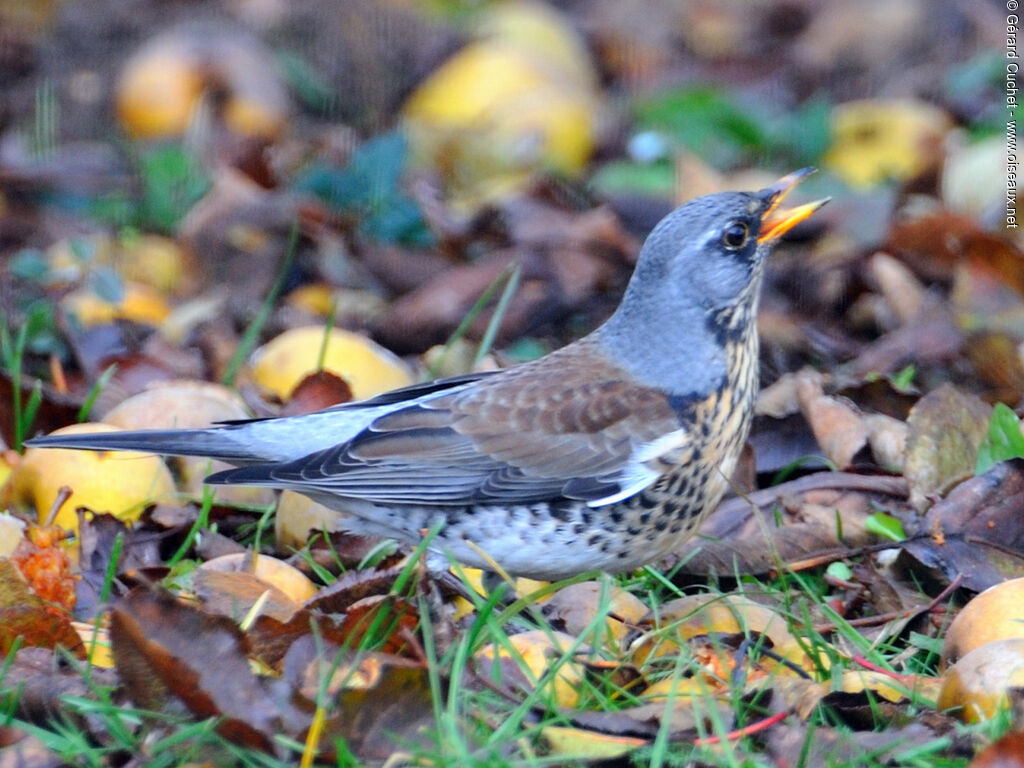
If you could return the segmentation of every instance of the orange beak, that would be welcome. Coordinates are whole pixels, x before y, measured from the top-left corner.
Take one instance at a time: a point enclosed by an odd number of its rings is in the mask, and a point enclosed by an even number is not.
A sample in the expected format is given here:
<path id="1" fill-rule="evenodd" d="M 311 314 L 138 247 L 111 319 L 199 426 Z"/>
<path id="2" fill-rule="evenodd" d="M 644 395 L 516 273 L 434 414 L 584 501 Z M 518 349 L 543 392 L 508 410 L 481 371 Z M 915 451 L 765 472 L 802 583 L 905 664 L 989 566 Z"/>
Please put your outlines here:
<path id="1" fill-rule="evenodd" d="M 830 197 L 788 209 L 781 209 L 780 205 L 785 198 L 801 181 L 814 172 L 815 168 L 805 168 L 789 174 L 761 193 L 768 201 L 767 208 L 762 217 L 761 229 L 758 235 L 758 243 L 764 243 L 776 239 L 807 218 L 828 202 Z"/>

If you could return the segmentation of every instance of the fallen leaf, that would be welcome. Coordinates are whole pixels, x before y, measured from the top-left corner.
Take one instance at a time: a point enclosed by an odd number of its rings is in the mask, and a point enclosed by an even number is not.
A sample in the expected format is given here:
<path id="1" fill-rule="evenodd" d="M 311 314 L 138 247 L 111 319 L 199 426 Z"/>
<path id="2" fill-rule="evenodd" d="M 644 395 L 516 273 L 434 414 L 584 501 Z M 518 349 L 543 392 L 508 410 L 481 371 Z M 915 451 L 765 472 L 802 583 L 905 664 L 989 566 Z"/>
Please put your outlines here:
<path id="1" fill-rule="evenodd" d="M 935 497 L 941 495 L 956 483 L 973 474 L 979 448 L 988 431 L 991 407 L 976 396 L 962 391 L 948 383 L 921 398 L 908 415 L 904 475 L 909 483 L 911 504 L 919 511 L 926 510 Z"/>
<path id="2" fill-rule="evenodd" d="M 552 754 L 573 762 L 580 761 L 609 760 L 621 757 L 638 748 L 648 744 L 648 740 L 630 737 L 609 735 L 581 729 L 561 726 L 548 726 L 543 728 L 541 734 Z"/>
<path id="3" fill-rule="evenodd" d="M 1007 733 L 986 747 L 976 755 L 968 768 L 1024 768 L 1024 732 L 1017 730 Z"/>
<path id="4" fill-rule="evenodd" d="M 944 110 L 922 101 L 907 99 L 867 99 L 838 105 L 833 109 L 832 122 L 833 142 L 823 159 L 823 164 L 840 175 L 849 184 L 856 187 L 874 186 L 890 180 L 906 181 L 937 164 L 941 157 L 943 137 L 951 127 L 951 120 Z"/>
<path id="5" fill-rule="evenodd" d="M 588 627 L 599 627 L 595 638 L 602 637 L 597 617 L 602 614 L 605 618 L 604 626 L 609 634 L 606 639 L 613 641 L 609 645 L 617 645 L 627 633 L 629 625 L 634 624 L 647 614 L 649 609 L 642 601 L 631 593 L 613 584 L 590 581 L 571 585 L 557 591 L 543 603 L 543 613 L 555 627 L 577 637 Z"/>
<path id="6" fill-rule="evenodd" d="M 385 761 L 400 752 L 405 752 L 418 746 L 428 749 L 436 746 L 437 725 L 434 712 L 431 679 L 426 668 L 385 665 L 373 685 L 363 689 L 342 691 L 338 696 L 336 714 L 325 722 L 322 742 L 331 743 L 342 739 L 348 751 L 365 761 Z M 443 680 L 441 696 L 446 696 Z"/>
<path id="7" fill-rule="evenodd" d="M 863 416 L 853 404 L 846 399 L 824 395 L 818 378 L 807 378 L 798 383 L 798 396 L 802 412 L 810 425 L 819 445 L 827 457 L 837 468 L 844 469 L 850 467 L 858 453 L 867 445 L 869 430 Z"/>
<path id="8" fill-rule="evenodd" d="M 124 683 L 129 697 L 139 706 L 160 711 L 174 696 L 198 718 L 219 717 L 218 731 L 226 738 L 240 744 L 264 750 L 271 750 L 276 736 L 284 732 L 298 737 L 310 723 L 310 715 L 300 711 L 289 701 L 289 687 L 283 682 L 258 677 L 253 674 L 246 656 L 246 642 L 236 624 L 228 619 L 203 613 L 163 592 L 139 588 L 116 605 L 111 614 L 110 632 L 116 668 Z"/>
<path id="9" fill-rule="evenodd" d="M 921 311 L 925 302 L 925 288 L 908 267 L 901 261 L 883 252 L 878 252 L 867 262 L 870 272 L 892 312 L 901 324 L 912 321 Z"/>
<path id="10" fill-rule="evenodd" d="M 193 584 L 196 595 L 202 602 L 204 609 L 210 613 L 226 617 L 238 623 L 247 617 L 254 606 L 259 603 L 259 613 L 287 623 L 300 609 L 300 604 L 292 600 L 278 588 L 251 573 L 197 569 L 193 576 Z"/>
<path id="11" fill-rule="evenodd" d="M 704 580 L 709 572 L 724 578 L 737 572 L 753 574 L 770 573 L 782 564 L 801 561 L 818 553 L 832 553 L 838 556 L 869 541 L 862 524 L 855 524 L 871 513 L 876 504 L 888 509 L 903 509 L 907 493 L 906 482 L 901 478 L 836 472 L 824 472 L 803 477 L 740 497 L 728 499 L 708 516 L 697 536 L 659 563 L 666 570 L 674 570 L 677 576 L 690 575 Z M 808 523 L 794 523 L 793 517 L 801 513 L 803 495 L 817 491 L 839 492 L 829 500 L 819 497 L 817 507 L 826 513 Z M 788 512 L 777 525 L 773 511 L 777 506 Z M 845 510 L 841 527 L 835 509 Z M 848 531 L 844 522 L 848 519 L 851 524 Z M 839 541 L 840 526 L 844 540 Z"/>
<path id="12" fill-rule="evenodd" d="M 66 697 L 89 699 L 99 686 L 111 690 L 111 701 L 118 705 L 124 704 L 124 697 L 118 689 L 117 676 L 112 669 L 92 668 L 87 679 L 79 668 L 59 663 L 59 654 L 51 650 L 37 647 L 23 647 L 10 659 L 4 673 L 3 684 L 4 691 L 17 691 L 15 712 L 17 717 L 27 722 L 47 722 L 59 717 L 68 718 L 81 733 L 95 736 L 94 727 L 96 723 L 67 708 L 63 702 Z"/>
<path id="13" fill-rule="evenodd" d="M 932 506 L 921 522 L 921 529 L 931 536 L 911 538 L 903 544 L 905 552 L 914 562 L 905 563 L 922 579 L 935 578 L 941 585 L 960 577 L 964 588 L 979 592 L 1007 579 L 1024 576 L 1024 520 L 1020 513 L 1024 500 L 1024 460 L 1013 460 L 998 464 L 984 474 L 962 482 L 950 491 L 946 497 Z"/>

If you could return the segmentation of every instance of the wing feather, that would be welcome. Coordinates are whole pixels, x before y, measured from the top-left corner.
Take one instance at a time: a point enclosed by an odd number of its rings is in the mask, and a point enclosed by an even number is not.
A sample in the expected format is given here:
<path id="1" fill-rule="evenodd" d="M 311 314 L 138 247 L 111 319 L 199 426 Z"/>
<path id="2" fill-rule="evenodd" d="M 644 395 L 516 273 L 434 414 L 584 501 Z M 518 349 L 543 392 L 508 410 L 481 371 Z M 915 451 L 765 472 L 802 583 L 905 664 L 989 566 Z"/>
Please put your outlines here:
<path id="1" fill-rule="evenodd" d="M 295 461 L 243 468 L 213 475 L 210 482 L 241 482 L 324 492 L 381 503 L 415 503 L 454 505 L 485 502 L 526 503 L 562 498 L 582 499 L 596 506 L 638 491 L 658 475 L 649 465 L 653 447 L 679 447 L 689 435 L 664 393 L 632 382 L 623 370 L 609 363 L 597 367 L 572 345 L 537 362 L 474 381 L 471 385 L 423 394 L 418 390 L 413 401 L 380 414 L 349 440 Z"/>

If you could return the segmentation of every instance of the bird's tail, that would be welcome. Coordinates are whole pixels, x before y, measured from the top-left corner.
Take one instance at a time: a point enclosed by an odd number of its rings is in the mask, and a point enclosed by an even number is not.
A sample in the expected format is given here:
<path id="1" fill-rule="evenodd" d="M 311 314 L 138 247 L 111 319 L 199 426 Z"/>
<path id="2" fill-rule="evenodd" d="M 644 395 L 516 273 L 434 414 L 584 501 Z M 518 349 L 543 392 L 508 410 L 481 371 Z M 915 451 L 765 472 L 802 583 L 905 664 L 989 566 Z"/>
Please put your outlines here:
<path id="1" fill-rule="evenodd" d="M 238 465 L 292 461 L 348 440 L 389 405 L 375 408 L 335 408 L 300 416 L 227 422 L 200 429 L 175 429 L 101 432 L 72 434 L 54 434 L 25 441 L 29 447 L 121 451 L 136 451 L 179 456 L 197 456 L 220 459 Z"/>
<path id="2" fill-rule="evenodd" d="M 168 455 L 187 456 L 199 456 L 220 459 L 237 464 L 266 461 L 267 457 L 258 441 L 252 440 L 251 430 L 244 430 L 245 425 L 228 426 L 205 429 L 186 429 L 123 431 L 71 434 L 55 434 L 36 438 L 26 441 L 27 446 L 35 448 L 59 448 L 110 451 L 136 451 Z"/>

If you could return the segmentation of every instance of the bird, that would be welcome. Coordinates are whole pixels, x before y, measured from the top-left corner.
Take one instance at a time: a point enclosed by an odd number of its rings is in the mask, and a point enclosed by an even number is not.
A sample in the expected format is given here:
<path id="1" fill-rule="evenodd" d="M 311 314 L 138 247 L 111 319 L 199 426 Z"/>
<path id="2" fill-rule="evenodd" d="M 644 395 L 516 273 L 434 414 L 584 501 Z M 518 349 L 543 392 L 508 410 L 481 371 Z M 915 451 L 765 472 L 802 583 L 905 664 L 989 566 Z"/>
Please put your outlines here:
<path id="1" fill-rule="evenodd" d="M 295 490 L 340 513 L 345 530 L 427 545 L 431 562 L 463 565 L 552 581 L 592 571 L 626 572 L 651 564 L 686 541 L 724 495 L 750 428 L 759 380 L 756 317 L 767 255 L 781 236 L 827 203 L 828 198 L 786 209 L 781 202 L 814 169 L 804 168 L 759 191 L 714 193 L 687 202 L 662 219 L 647 237 L 621 301 L 609 318 L 586 336 L 533 361 L 502 370 L 474 373 L 417 384 L 305 415 L 220 423 L 204 429 L 139 431 L 43 436 L 26 442 L 32 447 L 136 451 L 223 459 L 233 467 L 205 478 L 209 484 L 238 484 Z"/>

